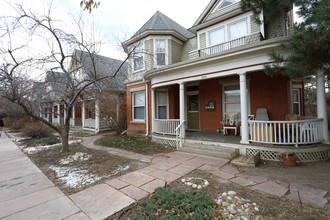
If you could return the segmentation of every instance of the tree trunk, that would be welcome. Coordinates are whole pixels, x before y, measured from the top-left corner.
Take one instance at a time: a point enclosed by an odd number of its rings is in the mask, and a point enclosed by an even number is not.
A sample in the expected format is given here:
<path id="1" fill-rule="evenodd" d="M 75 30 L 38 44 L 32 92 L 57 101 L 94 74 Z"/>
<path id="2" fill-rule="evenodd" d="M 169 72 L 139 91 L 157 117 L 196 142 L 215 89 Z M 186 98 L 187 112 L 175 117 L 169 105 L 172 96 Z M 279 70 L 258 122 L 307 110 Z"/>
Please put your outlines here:
<path id="1" fill-rule="evenodd" d="M 69 138 L 70 120 L 70 116 L 72 109 L 72 107 L 70 106 L 68 107 L 64 106 L 64 109 L 66 112 L 64 120 L 63 130 L 61 134 L 62 144 L 61 153 L 65 153 L 70 151 L 69 146 L 69 142 L 68 144 Z"/>

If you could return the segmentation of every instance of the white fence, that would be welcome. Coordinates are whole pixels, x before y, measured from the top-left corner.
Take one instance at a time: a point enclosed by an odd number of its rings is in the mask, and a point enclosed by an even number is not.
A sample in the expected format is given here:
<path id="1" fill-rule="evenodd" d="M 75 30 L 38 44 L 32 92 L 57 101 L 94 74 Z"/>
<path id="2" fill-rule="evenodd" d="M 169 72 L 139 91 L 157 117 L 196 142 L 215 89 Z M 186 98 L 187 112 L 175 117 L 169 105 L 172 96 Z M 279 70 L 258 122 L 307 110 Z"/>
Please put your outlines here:
<path id="1" fill-rule="evenodd" d="M 178 119 L 154 119 L 153 124 L 153 132 L 160 134 L 167 135 L 176 135 L 176 129 L 180 123 L 180 120 Z"/>
<path id="2" fill-rule="evenodd" d="M 299 145 L 304 144 L 310 144 L 317 143 L 321 142 L 323 138 L 322 131 L 322 123 L 323 119 L 307 119 L 309 120 L 286 121 L 260 121 L 250 120 L 248 121 L 250 130 L 250 141 L 253 142 L 271 144 Z"/>

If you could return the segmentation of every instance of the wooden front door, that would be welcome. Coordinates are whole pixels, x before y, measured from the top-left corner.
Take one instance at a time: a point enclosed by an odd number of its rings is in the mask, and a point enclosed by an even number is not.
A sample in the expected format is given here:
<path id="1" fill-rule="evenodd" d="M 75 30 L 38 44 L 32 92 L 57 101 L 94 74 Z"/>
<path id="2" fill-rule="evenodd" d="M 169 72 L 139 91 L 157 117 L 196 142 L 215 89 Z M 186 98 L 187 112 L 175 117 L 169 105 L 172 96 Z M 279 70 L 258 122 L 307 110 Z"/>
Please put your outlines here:
<path id="1" fill-rule="evenodd" d="M 193 94 L 195 95 L 188 95 L 188 99 L 187 101 L 188 105 L 187 110 L 187 128 L 193 130 L 199 130 L 199 95 L 197 94 Z"/>

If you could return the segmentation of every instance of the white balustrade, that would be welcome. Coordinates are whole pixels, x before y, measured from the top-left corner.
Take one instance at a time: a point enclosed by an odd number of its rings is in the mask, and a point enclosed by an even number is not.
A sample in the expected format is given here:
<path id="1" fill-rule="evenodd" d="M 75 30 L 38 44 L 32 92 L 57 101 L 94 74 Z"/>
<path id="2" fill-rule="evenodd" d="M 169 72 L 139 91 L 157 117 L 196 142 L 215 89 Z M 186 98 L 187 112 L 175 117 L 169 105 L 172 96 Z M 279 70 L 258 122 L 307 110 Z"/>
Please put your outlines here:
<path id="1" fill-rule="evenodd" d="M 176 135 L 176 129 L 179 124 L 180 124 L 180 120 L 178 119 L 154 119 L 153 122 L 153 132 L 160 134 L 167 135 Z"/>
<path id="2" fill-rule="evenodd" d="M 183 121 L 176 127 L 175 132 L 176 130 L 176 138 L 177 150 L 180 147 L 182 147 L 184 141 L 184 137 L 183 135 L 185 127 L 184 124 L 185 126 L 185 121 Z"/>
<path id="3" fill-rule="evenodd" d="M 323 140 L 322 129 L 322 123 L 323 119 L 306 119 L 308 120 L 286 121 L 263 121 L 249 120 L 250 140 L 251 142 L 271 144 L 297 145 L 318 143 Z"/>

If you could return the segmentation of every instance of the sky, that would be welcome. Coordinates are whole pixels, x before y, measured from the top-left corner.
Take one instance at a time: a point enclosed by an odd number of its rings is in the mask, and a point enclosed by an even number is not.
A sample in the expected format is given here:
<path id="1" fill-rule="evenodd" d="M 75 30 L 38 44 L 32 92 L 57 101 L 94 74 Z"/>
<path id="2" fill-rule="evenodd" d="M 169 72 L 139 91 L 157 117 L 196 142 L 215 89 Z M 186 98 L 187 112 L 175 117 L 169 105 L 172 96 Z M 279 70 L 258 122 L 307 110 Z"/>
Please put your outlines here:
<path id="1" fill-rule="evenodd" d="M 38 13 L 42 14 L 48 10 L 50 3 L 52 4 L 52 15 L 61 21 L 67 30 L 73 30 L 72 17 L 77 17 L 82 13 L 88 27 L 86 30 L 87 35 L 90 35 L 105 42 L 100 49 L 100 54 L 106 56 L 119 59 L 124 59 L 125 55 L 122 50 L 120 43 L 130 38 L 156 11 L 160 11 L 181 25 L 186 28 L 192 27 L 195 22 L 211 0 L 121 0 L 99 0 L 101 5 L 90 14 L 88 11 L 82 11 L 80 7 L 80 0 L 0 0 L 0 16 L 9 16 L 14 14 L 12 8 L 5 3 L 21 3 L 28 9 Z M 42 51 L 44 47 L 40 45 L 40 41 L 36 41 L 30 44 L 32 45 L 30 51 Z M 14 38 L 18 42 L 27 37 L 23 35 L 19 35 Z"/>

